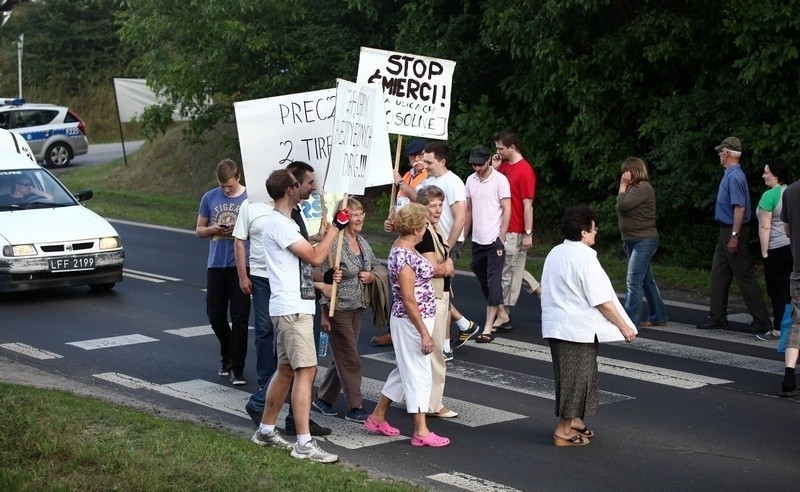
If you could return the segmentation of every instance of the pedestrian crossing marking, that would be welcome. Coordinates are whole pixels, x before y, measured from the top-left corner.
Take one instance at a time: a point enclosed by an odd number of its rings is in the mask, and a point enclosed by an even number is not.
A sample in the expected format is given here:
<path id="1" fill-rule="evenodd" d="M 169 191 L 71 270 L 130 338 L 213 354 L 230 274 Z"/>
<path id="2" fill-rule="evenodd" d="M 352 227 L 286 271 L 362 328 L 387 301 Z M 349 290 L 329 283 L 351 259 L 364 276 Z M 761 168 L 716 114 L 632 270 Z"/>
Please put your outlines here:
<path id="1" fill-rule="evenodd" d="M 459 413 L 459 417 L 447 420 L 453 423 L 473 427 L 477 427 L 526 418 L 526 415 L 505 411 L 495 408 L 444 396 L 443 405 Z M 381 397 L 381 391 L 385 381 L 363 377 L 361 387 L 362 397 L 368 400 L 377 402 Z M 318 365 L 317 375 L 315 381 L 315 385 L 319 386 L 324 378 L 327 368 Z M 396 403 L 394 405 L 405 410 L 405 403 Z M 394 363 L 393 359 L 388 362 Z M 319 414 L 314 411 L 314 415 Z"/>
<path id="2" fill-rule="evenodd" d="M 109 372 L 94 375 L 94 377 L 133 389 L 146 389 L 243 418 L 250 422 L 250 419 L 243 408 L 251 396 L 248 392 L 200 379 L 172 383 L 160 385 L 119 373 Z M 331 427 L 333 434 L 324 438 L 328 442 L 347 449 L 356 449 L 383 444 L 400 440 L 409 440 L 407 436 L 398 436 L 388 437 L 367 432 L 361 424 L 347 421 L 342 418 L 327 416 L 314 412 L 312 418 L 321 425 Z M 288 405 L 284 403 L 277 419 L 277 426 L 281 427 L 288 413 Z"/>
<path id="3" fill-rule="evenodd" d="M 16 342 L 12 343 L 1 344 L 0 347 L 29 357 L 41 360 L 47 360 L 51 359 L 62 358 L 63 356 L 59 354 L 34 347 L 26 344 Z"/>
<path id="4" fill-rule="evenodd" d="M 213 328 L 212 330 L 211 325 L 199 325 L 201 326 L 185 327 L 186 328 L 172 329 L 164 330 L 164 332 L 177 336 L 187 338 L 210 335 L 214 335 Z M 253 331 L 254 327 L 250 326 L 249 325 L 248 329 Z"/>
<path id="5" fill-rule="evenodd" d="M 691 373 L 604 357 L 598 356 L 598 370 L 602 373 L 616 375 L 684 389 L 694 389 L 709 385 L 729 384 L 733 381 L 704 376 Z M 493 343 L 483 345 L 482 349 L 529 358 L 551 363 L 550 347 L 508 339 L 496 339 Z M 637 339 L 631 344 L 617 344 L 629 348 L 638 348 L 651 340 Z M 635 347 L 630 346 L 634 344 L 642 344 Z"/>
<path id="6" fill-rule="evenodd" d="M 92 350 L 117 347 L 136 344 L 161 341 L 158 339 L 138 334 L 133 334 L 131 335 L 103 338 L 66 343 L 67 345 L 71 345 L 86 350 Z"/>
<path id="7" fill-rule="evenodd" d="M 441 473 L 429 476 L 426 478 L 474 492 L 522 492 L 518 489 L 512 488 L 501 484 L 459 472 Z"/>
<path id="8" fill-rule="evenodd" d="M 447 378 L 453 378 L 521 393 L 551 400 L 555 400 L 555 385 L 554 380 L 517 372 L 491 367 L 462 360 L 458 360 L 456 364 L 450 363 L 447 368 Z M 634 399 L 636 397 L 600 390 L 600 404 L 615 403 Z M 395 356 L 393 351 L 373 354 L 361 355 L 364 357 L 389 363 L 395 363 Z"/>

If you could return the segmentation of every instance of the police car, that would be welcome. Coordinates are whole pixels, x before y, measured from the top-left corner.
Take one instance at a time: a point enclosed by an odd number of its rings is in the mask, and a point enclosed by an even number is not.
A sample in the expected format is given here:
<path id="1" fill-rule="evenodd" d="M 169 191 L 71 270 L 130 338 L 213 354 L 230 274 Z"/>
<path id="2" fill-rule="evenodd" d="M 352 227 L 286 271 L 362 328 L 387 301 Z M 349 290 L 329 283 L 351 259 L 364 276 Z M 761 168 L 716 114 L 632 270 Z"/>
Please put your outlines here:
<path id="1" fill-rule="evenodd" d="M 79 203 L 92 197 L 92 190 L 84 190 L 73 196 L 53 175 L 30 158 L 24 140 L 12 132 L 0 129 L 0 292 L 13 292 L 44 288 L 89 285 L 93 291 L 108 291 L 122 279 L 124 251 L 119 234 L 107 221 Z"/>
<path id="2" fill-rule="evenodd" d="M 21 99 L 0 99 L 0 129 L 12 130 L 22 136 L 29 144 L 37 161 L 44 162 L 47 166 L 58 167 L 67 166 L 75 156 L 87 154 L 89 144 L 86 135 L 86 124 L 81 118 L 67 107 L 48 104 L 30 104 Z"/>

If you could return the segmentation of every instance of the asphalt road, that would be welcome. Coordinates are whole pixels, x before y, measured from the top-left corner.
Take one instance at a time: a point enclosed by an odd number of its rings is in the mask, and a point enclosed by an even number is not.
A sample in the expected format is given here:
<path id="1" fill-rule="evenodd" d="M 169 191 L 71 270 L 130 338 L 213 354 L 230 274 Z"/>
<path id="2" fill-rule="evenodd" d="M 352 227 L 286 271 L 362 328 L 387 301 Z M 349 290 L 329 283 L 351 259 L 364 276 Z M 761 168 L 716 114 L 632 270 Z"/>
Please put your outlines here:
<path id="1" fill-rule="evenodd" d="M 793 473 L 800 446 L 796 430 L 800 411 L 797 400 L 777 397 L 783 370 L 782 358 L 773 344 L 733 331 L 697 331 L 692 325 L 706 317 L 706 307 L 670 302 L 670 325 L 645 331 L 632 343 L 600 346 L 601 406 L 597 416 L 586 420 L 598 435 L 587 448 L 556 448 L 551 443 L 555 425 L 552 372 L 548 349 L 541 337 L 539 301 L 525 293 L 512 316 L 515 329 L 484 346 L 471 342 L 456 351 L 456 359 L 448 365 L 446 405 L 460 412 L 458 419 L 428 422 L 433 430 L 452 439 L 452 444 L 444 449 L 414 448 L 408 445 L 413 423 L 402 407 L 392 408 L 389 420 L 403 432 L 399 438 L 368 436 L 359 425 L 345 421 L 343 397 L 337 404 L 338 418 L 313 414 L 313 418 L 335 430 L 322 446 L 356 467 L 409 480 L 425 488 L 440 490 L 708 490 L 715 486 L 735 489 L 797 490 Z M 125 280 L 110 293 L 96 296 L 85 287 L 0 296 L 0 358 L 7 357 L 5 379 L 39 371 L 102 394 L 121 395 L 159 413 L 191 418 L 231 430 L 247 440 L 254 429 L 242 408 L 250 393 L 256 391 L 254 361 L 250 356 L 245 372 L 247 386 L 234 387 L 218 375 L 218 345 L 206 320 L 204 302 L 206 242 L 190 232 L 115 222 L 126 248 Z M 365 406 L 369 411 L 378 399 L 380 387 L 393 366 L 391 348 L 372 347 L 369 340 L 376 332 L 367 313 L 359 344 L 363 357 Z M 476 280 L 467 274 L 456 278 L 456 304 L 469 317 L 481 323 L 485 307 Z M 729 319 L 744 327 L 750 319 L 745 314 L 731 313 Z M 319 379 L 331 359 L 321 357 Z"/>
<path id="2" fill-rule="evenodd" d="M 139 149 L 144 142 L 143 140 L 133 140 L 124 142 L 97 144 L 90 143 L 88 153 L 74 158 L 70 164 L 69 168 L 106 163 L 118 158 L 123 157 L 123 146 L 124 144 L 125 154 L 129 156 Z"/>

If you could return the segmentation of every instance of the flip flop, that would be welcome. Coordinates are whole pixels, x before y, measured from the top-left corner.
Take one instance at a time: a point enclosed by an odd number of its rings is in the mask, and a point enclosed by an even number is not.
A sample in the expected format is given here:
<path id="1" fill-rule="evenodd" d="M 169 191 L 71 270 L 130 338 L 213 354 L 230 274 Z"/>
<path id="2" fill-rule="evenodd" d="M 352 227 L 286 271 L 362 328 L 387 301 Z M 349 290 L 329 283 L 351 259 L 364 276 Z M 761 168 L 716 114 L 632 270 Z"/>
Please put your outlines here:
<path id="1" fill-rule="evenodd" d="M 446 446 L 450 444 L 450 440 L 448 438 L 439 436 L 431 432 L 423 437 L 419 436 L 418 434 L 414 433 L 411 440 L 411 445 L 418 447 L 424 446 L 437 447 L 442 447 Z"/>
<path id="2" fill-rule="evenodd" d="M 587 445 L 591 442 L 589 439 L 577 434 L 570 438 L 564 438 L 554 435 L 553 438 L 555 446 L 561 447 L 582 446 Z"/>
<path id="3" fill-rule="evenodd" d="M 476 343 L 489 343 L 493 341 L 495 337 L 491 334 L 481 334 L 476 337 Z"/>
<path id="4" fill-rule="evenodd" d="M 379 433 L 385 436 L 396 436 L 400 434 L 400 430 L 390 425 L 387 421 L 381 422 L 377 422 L 375 418 L 371 414 L 364 423 L 364 428 L 369 431 Z"/>
<path id="5" fill-rule="evenodd" d="M 589 427 L 584 426 L 582 429 L 577 429 L 579 428 L 572 427 L 572 429 L 579 433 L 582 436 L 589 439 L 595 437 L 595 433 L 591 430 L 587 428 Z"/>
<path id="6" fill-rule="evenodd" d="M 513 330 L 513 326 L 510 319 L 507 321 L 499 325 L 493 325 L 492 327 L 492 331 L 493 333 L 500 332 L 508 332 Z"/>

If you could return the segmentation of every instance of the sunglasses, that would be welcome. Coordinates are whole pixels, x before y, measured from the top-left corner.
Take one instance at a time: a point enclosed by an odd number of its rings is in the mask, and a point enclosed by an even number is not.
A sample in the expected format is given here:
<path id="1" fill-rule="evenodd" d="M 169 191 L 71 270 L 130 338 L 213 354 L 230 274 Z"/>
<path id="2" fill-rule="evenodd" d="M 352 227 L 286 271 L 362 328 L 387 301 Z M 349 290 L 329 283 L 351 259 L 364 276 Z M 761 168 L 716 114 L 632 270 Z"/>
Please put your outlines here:
<path id="1" fill-rule="evenodd" d="M 471 163 L 471 166 L 474 167 L 481 167 L 485 165 L 487 163 L 485 162 L 481 163 Z"/>
<path id="2" fill-rule="evenodd" d="M 20 182 L 16 184 L 20 186 L 28 187 L 32 186 L 33 183 L 29 181 L 25 182 Z"/>

